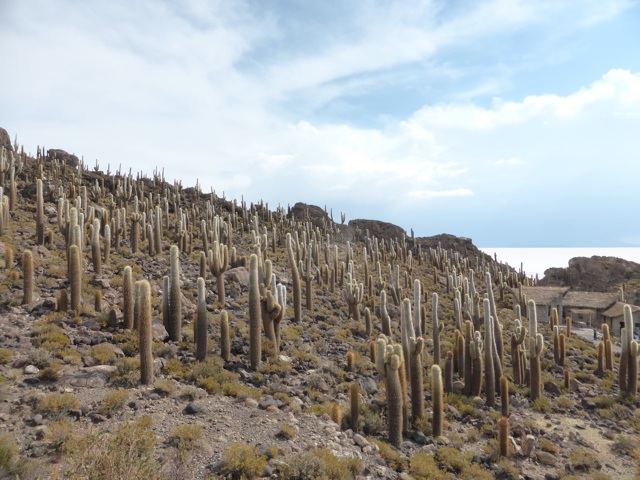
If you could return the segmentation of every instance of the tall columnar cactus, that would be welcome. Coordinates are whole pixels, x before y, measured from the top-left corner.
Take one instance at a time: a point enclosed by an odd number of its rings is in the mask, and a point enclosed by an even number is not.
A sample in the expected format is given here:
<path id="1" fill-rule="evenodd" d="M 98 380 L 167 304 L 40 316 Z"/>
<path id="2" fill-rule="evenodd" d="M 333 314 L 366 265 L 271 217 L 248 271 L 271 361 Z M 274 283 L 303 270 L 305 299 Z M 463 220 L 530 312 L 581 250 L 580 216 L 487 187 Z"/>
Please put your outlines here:
<path id="1" fill-rule="evenodd" d="M 465 395 L 471 395 L 472 376 L 473 370 L 472 363 L 473 359 L 471 356 L 471 344 L 474 340 L 474 336 L 473 325 L 470 320 L 464 321 L 464 337 L 465 345 L 464 368 L 464 391 Z M 462 368 L 461 364 L 459 368 Z"/>
<path id="2" fill-rule="evenodd" d="M 559 326 L 556 325 L 552 327 L 552 335 L 553 333 L 552 340 L 553 348 L 554 362 L 556 365 L 560 365 L 559 360 L 560 355 L 559 336 Z"/>
<path id="3" fill-rule="evenodd" d="M 229 323 L 228 318 L 228 314 L 226 310 L 222 310 L 220 317 L 220 339 L 221 357 L 226 363 L 231 358 L 230 337 Z"/>
<path id="4" fill-rule="evenodd" d="M 104 227 L 104 263 L 108 263 L 110 259 L 111 247 L 111 228 L 109 223 L 107 223 Z"/>
<path id="5" fill-rule="evenodd" d="M 530 299 L 528 303 L 529 329 L 529 370 L 530 398 L 532 401 L 537 400 L 541 394 L 541 364 L 540 360 L 544 346 L 544 340 L 542 334 L 537 333 L 537 317 L 535 301 Z"/>
<path id="6" fill-rule="evenodd" d="M 286 240 L 286 246 L 290 267 L 291 268 L 294 314 L 294 322 L 299 323 L 302 318 L 301 282 L 295 254 L 293 250 L 291 233 L 287 233 Z"/>
<path id="7" fill-rule="evenodd" d="M 504 457 L 508 457 L 508 448 L 509 426 L 509 419 L 503 416 L 498 421 L 498 440 L 499 452 L 500 456 Z"/>
<path id="8" fill-rule="evenodd" d="M 469 349 L 471 361 L 470 388 L 468 394 L 473 397 L 479 396 L 481 391 L 483 374 L 483 344 L 480 331 L 475 331 L 474 339 L 470 343 L 470 349 Z"/>
<path id="9" fill-rule="evenodd" d="M 93 270 L 96 275 L 100 275 L 102 272 L 102 257 L 100 239 L 100 219 L 94 219 L 93 226 L 91 242 L 92 262 L 93 266 Z"/>
<path id="10" fill-rule="evenodd" d="M 130 241 L 131 245 L 131 253 L 137 253 L 139 250 L 140 228 L 140 224 L 142 219 L 142 214 L 138 213 L 136 208 L 136 212 L 132 213 L 130 218 L 131 220 Z"/>
<path id="11" fill-rule="evenodd" d="M 227 244 L 222 244 L 217 241 L 214 241 L 212 247 L 209 251 L 209 257 L 208 261 L 210 270 L 216 278 L 216 283 L 218 295 L 218 299 L 223 309 L 224 307 L 226 294 L 224 280 L 224 274 L 229 265 L 229 253 Z"/>
<path id="12" fill-rule="evenodd" d="M 359 430 L 359 418 L 360 408 L 359 387 L 356 382 L 351 382 L 349 391 L 350 403 L 350 421 L 352 430 L 357 433 Z"/>
<path id="13" fill-rule="evenodd" d="M 387 409 L 389 436 L 389 442 L 397 448 L 401 448 L 402 441 L 403 421 L 403 396 L 401 383 L 400 379 L 401 375 L 400 371 L 401 361 L 397 354 L 391 354 L 385 362 L 385 374 L 387 394 Z"/>
<path id="14" fill-rule="evenodd" d="M 82 268 L 80 250 L 77 245 L 70 245 L 69 252 L 68 273 L 70 285 L 70 307 L 74 312 L 78 313 L 80 309 L 81 301 Z"/>
<path id="15" fill-rule="evenodd" d="M 596 375 L 601 376 L 604 374 L 605 366 L 605 362 L 604 358 L 605 354 L 604 342 L 600 341 L 597 346 L 597 368 L 595 372 Z"/>
<path id="16" fill-rule="evenodd" d="M 38 178 L 36 182 L 36 239 L 37 245 L 44 245 L 45 241 L 45 230 L 44 211 L 43 190 L 43 186 L 42 179 Z"/>
<path id="17" fill-rule="evenodd" d="M 409 345 L 409 339 L 416 336 L 413 327 L 411 308 L 411 303 L 409 299 L 403 299 L 401 307 L 401 342 L 404 359 L 406 375 L 407 380 L 411 378 L 411 370 L 413 367 L 411 360 Z"/>
<path id="18" fill-rule="evenodd" d="M 347 281 L 342 291 L 342 297 L 348 305 L 350 314 L 356 322 L 360 322 L 360 314 L 359 305 L 362 301 L 364 293 L 364 286 L 362 283 L 358 284 L 352 277 L 351 273 L 347 272 Z"/>
<path id="19" fill-rule="evenodd" d="M 141 383 L 146 385 L 153 383 L 154 379 L 153 364 L 153 353 L 152 322 L 151 299 L 150 286 L 147 280 L 136 281 L 137 286 L 136 290 L 138 295 L 138 310 L 139 318 L 137 323 L 139 331 L 140 370 L 141 379 Z"/>
<path id="20" fill-rule="evenodd" d="M 560 366 L 564 366 L 566 357 L 566 338 L 565 336 L 562 332 L 559 336 L 559 356 L 558 360 Z M 606 344 L 605 346 L 605 353 L 606 351 Z"/>
<path id="21" fill-rule="evenodd" d="M 603 340 L 605 348 L 605 368 L 610 371 L 613 371 L 613 352 L 612 343 L 610 335 L 610 332 L 608 324 L 604 323 L 602 325 Z"/>
<path id="22" fill-rule="evenodd" d="M 638 342 L 633 338 L 634 332 L 634 323 L 631 308 L 628 304 L 625 304 L 623 312 L 624 312 L 625 333 L 623 340 L 626 346 L 623 343 L 620 362 L 621 366 L 620 370 L 623 370 L 622 363 L 626 361 L 626 371 L 627 375 L 625 392 L 635 397 L 637 393 L 638 373 L 638 357 L 640 350 Z"/>
<path id="23" fill-rule="evenodd" d="M 440 335 L 443 330 L 444 324 L 439 324 L 438 311 L 438 295 L 435 291 L 432 295 L 432 313 L 433 335 L 433 363 L 439 365 L 441 357 L 440 340 Z"/>
<path id="24" fill-rule="evenodd" d="M 180 280 L 179 249 L 177 245 L 172 245 L 170 249 L 170 273 L 169 300 L 169 319 L 168 317 L 169 326 L 168 331 L 170 340 L 176 342 L 180 341 L 181 337 L 182 319 Z"/>
<path id="25" fill-rule="evenodd" d="M 566 337 L 569 338 L 571 337 L 571 330 L 572 322 L 570 317 L 566 317 L 565 319 L 566 327 Z"/>
<path id="26" fill-rule="evenodd" d="M 422 336 L 423 333 L 421 321 L 421 283 L 419 279 L 414 279 L 414 292 L 413 315 L 414 329 L 417 336 Z M 439 355 L 438 357 L 438 363 L 439 361 Z"/>
<path id="27" fill-rule="evenodd" d="M 170 279 L 168 275 L 163 276 L 162 289 L 162 312 L 163 324 L 168 333 L 169 330 L 170 318 L 170 302 L 169 298 L 170 284 Z"/>
<path id="28" fill-rule="evenodd" d="M 390 339 L 392 338 L 390 318 L 387 308 L 386 292 L 383 289 L 380 293 L 380 313 L 382 329 L 382 333 Z"/>
<path id="29" fill-rule="evenodd" d="M 453 389 L 453 351 L 449 350 L 446 355 L 445 361 L 444 374 L 444 393 L 452 393 Z"/>
<path id="30" fill-rule="evenodd" d="M 33 300 L 34 276 L 33 255 L 30 249 L 24 249 L 21 260 L 21 264 L 23 276 L 23 297 L 22 304 L 30 304 Z"/>
<path id="31" fill-rule="evenodd" d="M 433 409 L 432 420 L 432 434 L 434 438 L 436 438 L 442 435 L 443 419 L 444 397 L 443 393 L 444 393 L 441 370 L 439 365 L 434 365 L 431 367 L 432 377 L 432 405 Z"/>
<path id="32" fill-rule="evenodd" d="M 515 323 L 515 329 L 511 336 L 511 357 L 514 383 L 517 385 L 521 385 L 525 382 L 521 375 L 522 367 L 521 368 L 520 355 L 521 348 L 520 346 L 525 340 L 527 333 L 526 327 L 522 326 L 520 320 L 516 318 Z"/>
<path id="33" fill-rule="evenodd" d="M 249 359 L 251 369 L 256 370 L 260 364 L 261 358 L 261 327 L 262 325 L 261 312 L 260 291 L 258 265 L 258 258 L 255 254 L 251 254 L 249 261 Z"/>
<path id="34" fill-rule="evenodd" d="M 276 335 L 276 331 L 274 325 L 282 320 L 283 311 L 282 306 L 277 302 L 277 297 L 272 294 L 271 290 L 266 290 L 264 296 L 261 297 L 261 312 L 262 324 L 266 337 L 273 343 L 273 354 L 278 355 L 279 339 Z"/>
<path id="35" fill-rule="evenodd" d="M 123 273 L 123 307 L 124 325 L 126 329 L 132 330 L 134 327 L 134 285 L 131 266 L 125 266 Z"/>
<path id="36" fill-rule="evenodd" d="M 509 382 L 506 376 L 503 375 L 500 379 L 500 386 L 501 408 L 501 412 L 503 417 L 510 417 L 510 409 L 509 386 Z"/>
<path id="37" fill-rule="evenodd" d="M 411 337 L 409 340 L 409 353 L 411 357 L 411 403 L 412 419 L 414 423 L 423 418 L 424 404 L 422 354 L 424 347 L 424 339 L 421 337 Z"/>
<path id="38" fill-rule="evenodd" d="M 494 369 L 496 369 L 496 380 L 500 378 L 502 369 L 503 349 L 502 333 L 493 293 L 493 286 L 490 273 L 488 271 L 486 274 L 487 291 L 490 308 L 490 313 L 493 318 L 493 338 L 496 352 L 494 354 Z M 500 366 L 500 373 L 498 374 L 497 364 Z M 497 352 L 497 360 L 496 358 L 496 354 Z"/>
<path id="39" fill-rule="evenodd" d="M 495 376 L 493 352 L 493 325 L 494 327 L 493 319 L 490 313 L 490 303 L 488 299 L 484 299 L 483 305 L 484 313 L 484 325 L 485 329 L 484 344 L 484 362 L 485 384 L 486 404 L 491 407 L 495 405 Z"/>
<path id="40" fill-rule="evenodd" d="M 370 307 L 365 307 L 364 311 L 365 323 L 365 333 L 367 337 L 367 338 L 371 337 L 372 331 L 372 323 L 371 312 L 369 308 Z"/>
<path id="41" fill-rule="evenodd" d="M 196 336 L 195 340 L 196 346 L 196 360 L 203 361 L 206 357 L 208 349 L 208 325 L 206 301 L 205 290 L 205 282 L 202 277 L 198 277 L 197 282 L 197 306 L 196 329 Z"/>

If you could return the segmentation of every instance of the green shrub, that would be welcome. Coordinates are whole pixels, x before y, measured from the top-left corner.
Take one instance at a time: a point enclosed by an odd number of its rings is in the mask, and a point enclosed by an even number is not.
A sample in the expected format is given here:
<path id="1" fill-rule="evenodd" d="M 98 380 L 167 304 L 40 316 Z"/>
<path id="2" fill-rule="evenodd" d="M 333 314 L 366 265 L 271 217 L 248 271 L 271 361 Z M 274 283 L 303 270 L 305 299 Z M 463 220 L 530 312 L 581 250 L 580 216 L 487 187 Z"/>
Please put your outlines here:
<path id="1" fill-rule="evenodd" d="M 37 411 L 44 415 L 48 415 L 53 417 L 65 414 L 72 410 L 80 409 L 80 401 L 72 395 L 68 393 L 51 392 L 41 398 L 37 406 Z"/>
<path id="2" fill-rule="evenodd" d="M 261 475 L 266 464 L 266 457 L 257 454 L 257 447 L 242 443 L 232 443 L 228 448 L 223 451 L 222 456 L 222 461 L 224 465 L 222 470 L 225 475 L 230 475 L 234 478 L 244 478 L 251 479 Z"/>
<path id="3" fill-rule="evenodd" d="M 202 425 L 183 424 L 175 427 L 171 433 L 168 440 L 170 444 L 176 447 L 178 452 L 178 460 L 180 463 L 184 463 L 193 456 L 196 447 L 200 444 L 204 437 L 204 429 Z"/>
<path id="4" fill-rule="evenodd" d="M 453 447 L 444 446 L 439 448 L 435 455 L 436 460 L 442 469 L 443 468 L 454 471 L 457 473 L 461 472 L 470 461 L 466 458 L 460 450 Z"/>
<path id="5" fill-rule="evenodd" d="M 10 362 L 12 358 L 12 354 L 10 350 L 6 349 L 0 349 L 0 365 L 4 365 L 9 363 Z"/>
<path id="6" fill-rule="evenodd" d="M 417 480 L 442 480 L 451 479 L 450 475 L 439 468 L 433 456 L 433 455 L 423 452 L 416 452 L 409 458 L 410 466 L 409 471 L 413 478 Z"/>
<path id="7" fill-rule="evenodd" d="M 588 471 L 595 469 L 600 469 L 602 466 L 596 453 L 586 448 L 581 447 L 572 451 L 569 456 L 569 463 L 575 470 Z"/>
<path id="8" fill-rule="evenodd" d="M 109 415 L 121 409 L 125 406 L 129 396 L 128 392 L 122 388 L 118 388 L 118 389 L 110 392 L 105 395 L 102 399 L 98 408 L 99 412 L 105 415 Z"/>
<path id="9" fill-rule="evenodd" d="M 296 426 L 283 423 L 279 425 L 279 429 L 278 436 L 284 439 L 291 440 L 297 438 L 298 429 Z"/>
<path id="10" fill-rule="evenodd" d="M 140 366 L 140 362 L 139 358 L 125 358 L 127 357 L 119 359 L 116 363 L 116 370 L 115 370 L 109 374 L 109 381 L 112 385 L 126 387 L 133 387 L 138 384 L 140 377 L 139 370 Z"/>
<path id="11" fill-rule="evenodd" d="M 373 438 L 369 438 L 369 440 L 376 444 L 379 448 L 380 455 L 388 466 L 398 472 L 406 471 L 407 464 L 407 460 L 400 452 L 393 448 L 390 444 L 378 439 Z"/>

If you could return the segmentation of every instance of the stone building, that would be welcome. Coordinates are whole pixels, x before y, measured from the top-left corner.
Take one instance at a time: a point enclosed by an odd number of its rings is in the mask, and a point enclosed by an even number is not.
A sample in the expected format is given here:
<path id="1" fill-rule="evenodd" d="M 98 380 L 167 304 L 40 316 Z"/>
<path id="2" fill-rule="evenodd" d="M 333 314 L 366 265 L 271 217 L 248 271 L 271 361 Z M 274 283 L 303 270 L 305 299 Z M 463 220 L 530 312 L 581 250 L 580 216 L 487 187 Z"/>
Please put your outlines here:
<path id="1" fill-rule="evenodd" d="M 522 292 L 527 300 L 534 300 L 536 305 L 536 313 L 538 322 L 543 323 L 548 323 L 553 308 L 557 308 L 558 312 L 559 318 L 564 318 L 563 305 L 563 299 L 570 287 L 550 287 L 522 286 Z M 514 289 L 514 296 L 518 299 L 518 289 Z M 527 317 L 527 311 L 522 312 L 523 317 Z"/>
<path id="2" fill-rule="evenodd" d="M 618 337 L 620 336 L 620 331 L 624 326 L 624 318 L 623 311 L 625 303 L 619 301 L 602 313 L 603 321 L 602 323 L 606 323 L 609 327 L 611 335 Z M 634 331 L 640 328 L 640 307 L 633 305 L 631 305 L 632 314 L 634 323 Z"/>
<path id="3" fill-rule="evenodd" d="M 592 292 L 574 291 L 568 291 L 564 296 L 563 301 L 564 315 L 570 317 L 576 326 L 583 324 L 589 327 L 599 327 L 603 322 L 603 313 L 608 309 L 615 305 L 619 298 L 619 293 Z"/>

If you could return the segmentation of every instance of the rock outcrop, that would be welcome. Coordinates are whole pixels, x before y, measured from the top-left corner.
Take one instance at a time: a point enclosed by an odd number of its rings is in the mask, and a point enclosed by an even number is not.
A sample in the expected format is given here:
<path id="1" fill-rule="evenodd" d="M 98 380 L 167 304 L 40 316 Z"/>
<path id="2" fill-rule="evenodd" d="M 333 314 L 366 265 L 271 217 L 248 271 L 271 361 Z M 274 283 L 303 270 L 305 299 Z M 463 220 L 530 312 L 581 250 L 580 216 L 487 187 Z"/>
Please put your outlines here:
<path id="1" fill-rule="evenodd" d="M 609 291 L 617 285 L 636 279 L 640 279 L 640 264 L 630 261 L 615 257 L 601 256 L 594 256 L 590 257 L 573 257 L 566 268 L 550 268 L 544 271 L 544 277 L 539 282 L 539 286 L 569 286 L 576 290 L 591 291 Z"/>
<path id="2" fill-rule="evenodd" d="M 0 146 L 4 147 L 5 149 L 9 151 L 13 151 L 13 148 L 11 140 L 9 133 L 5 129 L 0 127 Z"/>

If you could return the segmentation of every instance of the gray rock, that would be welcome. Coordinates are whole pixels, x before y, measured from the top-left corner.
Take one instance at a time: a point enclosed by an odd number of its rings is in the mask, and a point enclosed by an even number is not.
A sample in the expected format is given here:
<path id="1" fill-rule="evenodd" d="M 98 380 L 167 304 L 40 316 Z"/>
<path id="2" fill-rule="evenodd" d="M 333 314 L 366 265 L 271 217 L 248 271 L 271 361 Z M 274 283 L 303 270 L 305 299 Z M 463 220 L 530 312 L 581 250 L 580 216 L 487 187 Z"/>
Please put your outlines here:
<path id="1" fill-rule="evenodd" d="M 551 381 L 548 381 L 544 383 L 544 389 L 545 391 L 554 395 L 561 395 L 561 391 L 559 387 L 555 382 Z"/>
<path id="2" fill-rule="evenodd" d="M 535 443 L 535 438 L 534 436 L 529 434 L 522 441 L 521 448 L 521 452 L 522 456 L 526 457 L 530 457 L 532 454 L 534 449 Z"/>
<path id="3" fill-rule="evenodd" d="M 27 365 L 24 369 L 24 373 L 27 374 L 35 374 L 39 373 L 40 370 L 34 365 Z"/>

